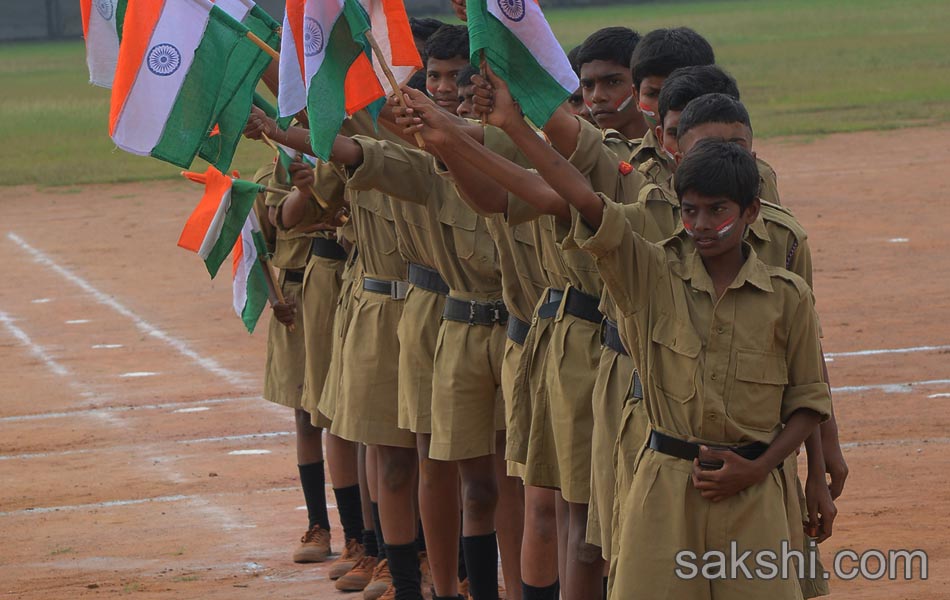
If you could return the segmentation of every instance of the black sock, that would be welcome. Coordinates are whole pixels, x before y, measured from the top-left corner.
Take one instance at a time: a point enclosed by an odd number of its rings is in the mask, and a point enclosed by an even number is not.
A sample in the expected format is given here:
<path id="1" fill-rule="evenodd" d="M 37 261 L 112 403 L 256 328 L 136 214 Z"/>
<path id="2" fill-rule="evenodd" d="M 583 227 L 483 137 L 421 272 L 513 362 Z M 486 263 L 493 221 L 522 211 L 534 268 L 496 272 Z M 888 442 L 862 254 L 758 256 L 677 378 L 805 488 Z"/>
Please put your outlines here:
<path id="1" fill-rule="evenodd" d="M 298 465 L 299 474 L 307 508 L 310 529 L 317 525 L 329 531 L 330 527 L 326 504 L 324 462 L 321 461 L 305 465 Z"/>
<path id="2" fill-rule="evenodd" d="M 415 542 L 402 545 L 386 545 L 386 553 L 389 563 L 389 569 L 392 576 L 392 584 L 395 589 L 395 600 L 422 600 L 421 587 L 421 576 L 419 565 L 418 551 Z"/>
<path id="3" fill-rule="evenodd" d="M 463 596 L 460 593 L 459 595 L 452 597 L 447 597 L 433 596 L 433 600 L 464 600 Z"/>
<path id="4" fill-rule="evenodd" d="M 427 550 L 424 531 L 421 520 L 420 520 L 418 525 L 418 529 L 416 543 L 418 552 L 426 552 Z"/>
<path id="5" fill-rule="evenodd" d="M 379 556 L 379 548 L 375 529 L 364 529 L 362 532 L 362 541 L 364 548 L 364 552 L 366 556 Z"/>
<path id="6" fill-rule="evenodd" d="M 608 595 L 608 577 L 604 576 L 606 577 L 603 577 L 603 594 L 602 596 L 603 600 L 607 600 L 606 599 Z"/>
<path id="7" fill-rule="evenodd" d="M 462 542 L 462 537 L 460 534 L 459 540 L 458 565 L 458 577 L 459 583 L 463 581 L 468 578 L 466 564 L 464 553 L 464 545 Z"/>
<path id="8" fill-rule="evenodd" d="M 469 582 L 469 592 L 474 600 L 498 600 L 498 551 L 496 533 L 474 536 L 463 536 L 462 542 Z"/>
<path id="9" fill-rule="evenodd" d="M 379 513 L 379 506 L 377 502 L 372 502 L 372 509 L 374 524 L 378 546 L 378 552 L 377 556 L 379 560 L 387 559 L 385 539 L 383 535 Z"/>
<path id="10" fill-rule="evenodd" d="M 360 539 L 364 524 L 363 523 L 361 502 L 359 484 L 344 488 L 334 488 L 334 493 L 337 503 L 338 512 L 342 527 L 344 531 L 345 540 L 356 539 Z"/>
<path id="11" fill-rule="evenodd" d="M 559 592 L 559 584 L 557 580 L 553 584 L 543 587 L 534 587 L 522 581 L 522 596 L 523 600 L 557 600 Z"/>

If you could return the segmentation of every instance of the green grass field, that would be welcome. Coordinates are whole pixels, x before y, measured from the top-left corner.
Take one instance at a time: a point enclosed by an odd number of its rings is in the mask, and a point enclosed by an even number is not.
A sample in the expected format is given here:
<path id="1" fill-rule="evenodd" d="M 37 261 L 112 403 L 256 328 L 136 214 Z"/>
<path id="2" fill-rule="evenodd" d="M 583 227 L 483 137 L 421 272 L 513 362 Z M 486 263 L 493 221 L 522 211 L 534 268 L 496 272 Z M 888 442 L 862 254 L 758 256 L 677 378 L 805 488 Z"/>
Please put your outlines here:
<path id="1" fill-rule="evenodd" d="M 950 20 L 950 3 L 939 0 L 909 0 L 899 5 L 885 0 L 753 0 L 739 1 L 674 2 L 548 11 L 548 16 L 560 40 L 568 49 L 602 26 L 624 24 L 644 33 L 656 27 L 689 25 L 707 37 L 715 47 L 718 61 L 737 78 L 758 136 L 796 135 L 811 136 L 844 131 L 889 129 L 950 121 L 950 38 L 945 27 Z M 23 43 L 0 46 L 0 185 L 30 184 L 57 185 L 85 182 L 109 182 L 174 177 L 179 169 L 153 159 L 133 156 L 115 149 L 107 135 L 109 91 L 89 86 L 81 41 L 54 43 Z M 271 155 L 265 145 L 244 141 L 234 166 L 248 173 Z M 193 168 L 204 170 L 203 162 L 197 160 Z"/>

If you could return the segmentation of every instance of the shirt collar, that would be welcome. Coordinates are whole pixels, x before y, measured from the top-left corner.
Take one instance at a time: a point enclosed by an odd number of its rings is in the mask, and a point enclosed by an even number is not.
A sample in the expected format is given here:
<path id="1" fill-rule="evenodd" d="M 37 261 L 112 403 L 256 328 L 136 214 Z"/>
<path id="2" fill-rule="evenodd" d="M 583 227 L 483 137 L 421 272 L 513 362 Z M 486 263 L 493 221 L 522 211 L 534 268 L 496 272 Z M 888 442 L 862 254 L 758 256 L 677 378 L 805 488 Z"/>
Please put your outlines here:
<path id="1" fill-rule="evenodd" d="M 754 235 L 760 240 L 764 242 L 770 242 L 771 238 L 761 213 L 761 211 L 758 217 L 749 227 L 749 234 Z"/>
<path id="2" fill-rule="evenodd" d="M 736 277 L 727 289 L 738 289 L 747 283 L 766 292 L 774 291 L 769 273 L 766 266 L 757 256 L 751 245 L 747 242 L 743 242 L 743 248 L 747 258 Z M 690 281 L 693 288 L 715 295 L 715 288 L 698 252 L 694 247 L 691 252 L 672 266 L 672 272 L 685 281 Z M 681 240 L 682 245 L 686 245 L 686 240 Z"/>

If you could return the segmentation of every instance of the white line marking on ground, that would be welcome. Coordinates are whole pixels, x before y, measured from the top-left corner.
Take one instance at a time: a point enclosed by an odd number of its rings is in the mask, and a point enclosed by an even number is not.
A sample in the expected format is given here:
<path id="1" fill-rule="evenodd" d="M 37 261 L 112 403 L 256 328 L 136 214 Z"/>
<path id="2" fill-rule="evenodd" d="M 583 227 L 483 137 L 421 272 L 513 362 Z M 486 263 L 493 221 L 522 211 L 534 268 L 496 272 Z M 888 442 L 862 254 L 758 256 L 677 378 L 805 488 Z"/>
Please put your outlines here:
<path id="1" fill-rule="evenodd" d="M 305 505 L 303 506 L 299 506 L 294 510 L 307 510 L 307 506 Z"/>
<path id="2" fill-rule="evenodd" d="M 9 422 L 63 418 L 71 418 L 84 415 L 90 415 L 100 412 L 121 412 L 137 410 L 164 410 L 183 407 L 206 405 L 212 405 L 237 402 L 259 401 L 263 399 L 259 396 L 245 396 L 243 397 L 231 397 L 157 404 L 141 405 L 110 406 L 54 412 L 19 415 L 0 417 L 0 422 Z"/>
<path id="3" fill-rule="evenodd" d="M 844 386 L 831 389 L 833 394 L 852 393 L 870 391 L 883 391 L 887 393 L 908 393 L 914 390 L 915 387 L 937 385 L 945 385 L 950 384 L 950 379 L 941 379 L 937 380 L 931 380 L 901 383 L 881 384 L 877 384 L 857 386 Z"/>
<path id="4" fill-rule="evenodd" d="M 140 372 L 130 372 L 124 373 L 119 375 L 120 378 L 138 378 L 154 376 L 159 374 L 156 372 L 151 372 L 144 371 Z"/>
<path id="5" fill-rule="evenodd" d="M 8 231 L 7 237 L 21 248 L 30 254 L 34 261 L 54 271 L 83 290 L 100 303 L 107 306 L 116 312 L 130 319 L 139 330 L 166 343 L 179 353 L 204 369 L 228 382 L 248 386 L 250 381 L 247 375 L 224 367 L 213 358 L 203 356 L 193 349 L 186 343 L 145 320 L 117 300 L 101 291 L 69 269 L 60 265 L 45 253 L 29 244 L 17 234 Z"/>
<path id="6" fill-rule="evenodd" d="M 172 411 L 175 413 L 192 413 L 208 411 L 211 409 L 205 406 L 200 407 L 183 408 Z"/>
<path id="7" fill-rule="evenodd" d="M 242 450 L 236 450 L 228 452 L 228 455 L 234 456 L 257 455 L 262 455 L 271 454 L 271 450 L 261 449 L 246 449 Z"/>
<path id="8" fill-rule="evenodd" d="M 888 240 L 888 242 L 893 243 L 906 243 L 910 241 L 909 238 L 897 237 L 899 238 L 892 238 Z"/>
<path id="9" fill-rule="evenodd" d="M 936 393 L 928 396 L 928 398 L 932 399 L 941 398 L 950 398 L 950 393 Z"/>
<path id="10" fill-rule="evenodd" d="M 69 371 L 48 354 L 44 348 L 32 340 L 27 333 L 17 326 L 14 321 L 6 312 L 0 311 L 0 322 L 8 332 L 29 350 L 32 354 L 43 362 L 50 371 L 59 376 L 64 377 L 69 377 Z"/>
<path id="11" fill-rule="evenodd" d="M 841 444 L 841 448 L 885 447 L 890 446 L 904 446 L 925 444 L 950 444 L 950 438 L 946 437 L 940 438 L 909 439 L 887 440 L 878 440 L 860 441 Z"/>
<path id="12" fill-rule="evenodd" d="M 68 320 L 64 322 L 67 324 L 84 324 L 89 323 L 92 321 L 88 319 L 75 319 L 73 320 Z"/>
<path id="13" fill-rule="evenodd" d="M 71 512 L 116 507 L 132 506 L 151 503 L 169 503 L 185 501 L 201 500 L 205 501 L 212 499 L 236 496 L 245 496 L 249 494 L 261 494 L 295 492 L 299 492 L 299 487 L 281 487 L 256 490 L 243 490 L 232 492 L 199 495 L 171 495 L 137 499 L 115 500 L 94 503 L 44 507 L 34 507 L 4 512 L 0 512 L 0 517 L 43 514 L 58 512 Z"/>
<path id="14" fill-rule="evenodd" d="M 950 345 L 928 345 L 923 346 L 900 348 L 878 349 L 825 353 L 826 358 L 831 358 L 850 357 L 895 354 L 913 353 L 937 351 L 950 351 Z"/>
<path id="15" fill-rule="evenodd" d="M 31 300 L 32 303 L 37 304 L 43 304 L 47 303 L 52 302 L 52 298 L 37 298 L 39 299 L 35 299 Z"/>
<path id="16" fill-rule="evenodd" d="M 96 344 L 91 346 L 92 349 L 114 349 L 121 348 L 124 346 L 121 344 Z"/>
<path id="17" fill-rule="evenodd" d="M 8 455 L 0 455 L 0 461 L 11 460 L 19 460 L 68 456 L 99 453 L 116 452 L 127 453 L 144 448 L 141 443 L 136 445 L 118 445 L 106 447 L 75 449 L 45 452 L 27 453 Z M 251 434 L 235 435 L 206 438 L 182 440 L 176 440 L 172 442 L 165 442 L 180 445 L 186 445 L 198 443 L 216 443 L 229 442 L 258 441 L 265 439 L 286 437 L 296 435 L 291 431 L 277 431 Z M 161 443 L 153 445 L 160 447 Z"/>

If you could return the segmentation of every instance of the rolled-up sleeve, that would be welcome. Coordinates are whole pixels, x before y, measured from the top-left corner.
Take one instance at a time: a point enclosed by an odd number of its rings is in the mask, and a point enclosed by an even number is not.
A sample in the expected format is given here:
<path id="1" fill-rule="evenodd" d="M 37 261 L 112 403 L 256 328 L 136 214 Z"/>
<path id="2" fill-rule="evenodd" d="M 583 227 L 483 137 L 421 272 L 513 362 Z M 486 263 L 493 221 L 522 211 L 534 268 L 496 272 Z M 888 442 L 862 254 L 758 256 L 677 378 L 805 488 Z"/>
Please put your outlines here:
<path id="1" fill-rule="evenodd" d="M 808 409 L 820 414 L 822 422 L 830 418 L 832 404 L 829 386 L 823 375 L 818 320 L 811 291 L 807 290 L 801 293 L 801 301 L 790 323 L 786 356 L 788 372 L 788 384 L 783 395 L 781 414 L 782 421 L 786 422 L 796 410 Z"/>

